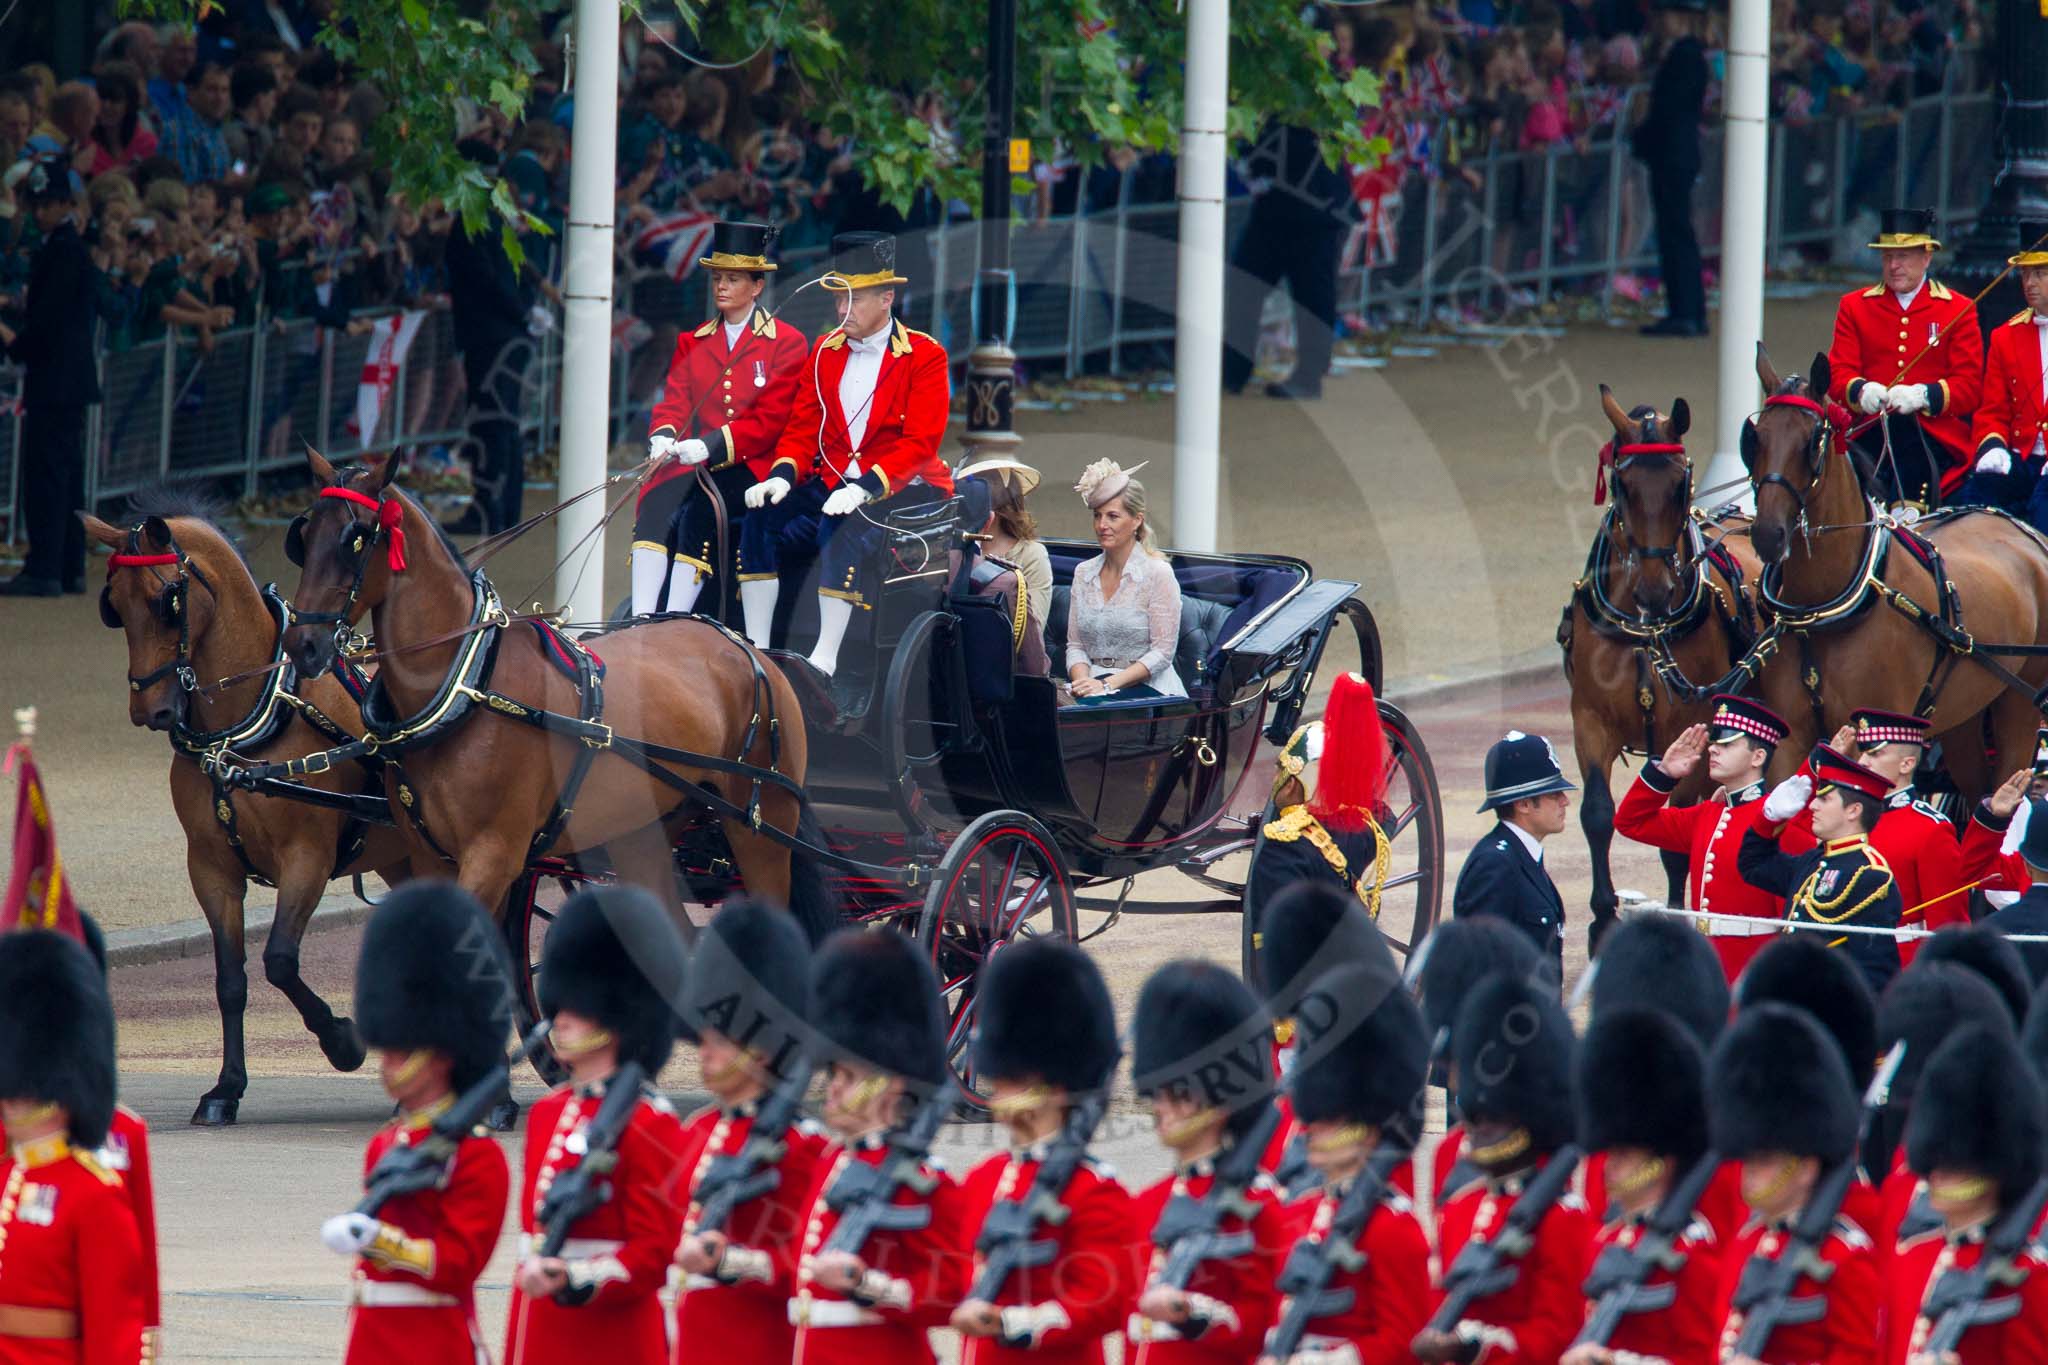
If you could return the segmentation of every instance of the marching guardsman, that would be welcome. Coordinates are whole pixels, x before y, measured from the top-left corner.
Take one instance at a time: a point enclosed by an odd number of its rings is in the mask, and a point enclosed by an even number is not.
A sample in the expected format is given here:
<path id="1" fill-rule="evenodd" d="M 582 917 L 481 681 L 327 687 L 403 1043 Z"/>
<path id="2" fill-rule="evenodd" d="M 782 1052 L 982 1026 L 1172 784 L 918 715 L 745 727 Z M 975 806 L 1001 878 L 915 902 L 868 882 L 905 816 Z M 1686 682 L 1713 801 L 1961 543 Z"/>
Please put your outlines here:
<path id="1" fill-rule="evenodd" d="M 2018 946 L 1989 922 L 1949 927 L 1924 940 L 1917 962 L 1953 964 L 1965 968 L 1988 983 L 1998 995 L 2014 1028 L 2018 1028 L 2028 1009 L 2036 986 Z"/>
<path id="2" fill-rule="evenodd" d="M 1323 1178 L 1321 1194 L 1290 1209 L 1295 1237 L 1308 1247 L 1322 1243 L 1376 1148 L 1386 1141 L 1409 1143 L 1420 1132 L 1429 1048 L 1418 1008 L 1393 980 L 1365 964 L 1344 964 L 1319 979 L 1311 991 L 1331 1008 L 1316 1011 L 1316 1027 L 1289 1082 L 1295 1108 L 1308 1138 L 1309 1158 Z M 1391 1365 L 1408 1360 L 1409 1347 L 1426 1323 L 1430 1304 L 1428 1243 L 1408 1195 L 1390 1181 L 1351 1246 L 1357 1256 L 1325 1288 L 1349 1296 L 1342 1307 L 1310 1320 L 1300 1350 L 1282 1365 L 1352 1362 L 1356 1365 Z"/>
<path id="3" fill-rule="evenodd" d="M 1005 1200 L 1023 1197 L 1059 1145 L 1077 1140 L 1069 1128 L 1070 1109 L 1111 1086 L 1120 1055 L 1113 1006 L 1102 975 L 1083 950 L 1063 938 L 1020 939 L 997 951 L 980 973 L 973 1057 L 976 1072 L 990 1085 L 992 1114 L 1009 1130 L 1011 1148 L 978 1164 L 961 1182 L 966 1210 L 961 1250 L 973 1251 L 989 1210 Z M 1022 1360 L 1100 1365 L 1105 1336 L 1123 1329 L 1137 1297 L 1143 1247 L 1134 1243 L 1130 1197 L 1106 1165 L 1084 1155 L 1056 1196 L 1065 1214 L 1040 1220 L 1034 1240 L 1054 1244 L 1050 1260 L 1014 1269 L 991 1299 L 968 1297 L 954 1312 L 950 1323 L 963 1334 L 962 1365 Z M 973 1274 L 979 1280 L 985 1264 L 977 1251 Z"/>
<path id="4" fill-rule="evenodd" d="M 1708 1154 L 1704 1055 L 1692 1031 L 1674 1016 L 1655 1009 L 1630 1006 L 1597 1016 L 1579 1048 L 1575 1071 L 1579 1140 L 1588 1151 L 1604 1155 L 1605 1191 L 1613 1206 L 1595 1205 L 1604 1220 L 1594 1237 L 1589 1266 L 1597 1264 L 1611 1246 L 1633 1251 L 1643 1242 L 1674 1188 L 1682 1184 Z M 1575 1345 L 1563 1355 L 1563 1365 L 1615 1365 L 1631 1361 L 1704 1362 L 1712 1360 L 1718 1336 L 1721 1259 L 1725 1248 L 1701 1197 L 1678 1215 L 1685 1220 L 1668 1245 L 1677 1265 L 1655 1265 L 1639 1283 L 1653 1294 L 1670 1294 L 1663 1306 L 1625 1313 L 1604 1344 Z M 1586 1288 L 1589 1309 L 1596 1301 L 1597 1273 Z"/>
<path id="5" fill-rule="evenodd" d="M 840 325 L 818 339 L 800 375 L 794 407 L 764 477 L 746 491 L 739 580 L 748 638 L 767 648 L 776 603 L 781 547 L 793 540 L 808 540 L 818 547 L 820 636 L 809 660 L 821 673 L 832 676 L 853 611 L 870 605 L 861 579 L 864 563 L 881 542 L 880 519 L 891 510 L 918 506 L 950 496 L 953 476 L 938 450 L 949 420 L 950 390 L 947 355 L 940 342 L 892 317 L 897 287 L 909 281 L 896 272 L 896 239 L 874 231 L 835 235 L 824 287 L 844 294 Z"/>
<path id="6" fill-rule="evenodd" d="M 1247 878 L 1244 903 L 1256 926 L 1263 929 L 1263 913 L 1280 891 L 1304 880 L 1326 880 L 1355 895 L 1371 916 L 1377 915 L 1381 887 L 1388 873 L 1387 839 L 1378 822 L 1389 763 L 1388 745 L 1372 688 L 1360 674 L 1343 672 L 1335 679 L 1324 719 L 1298 728 L 1279 754 L 1272 798 L 1274 817 L 1265 823 Z M 1307 769 L 1317 765 L 1312 791 Z"/>
<path id="7" fill-rule="evenodd" d="M 131 1365 L 149 1359 L 143 1318 L 143 1263 L 136 1223 L 120 1179 L 91 1154 L 107 1140 L 115 1102 L 114 1016 L 103 976 L 79 941 L 51 930 L 33 929 L 0 934 L 0 1117 L 6 1124 L 8 1148 L 0 1167 L 0 1233 L 7 1254 L 0 1258 L 0 1361 L 72 1362 L 76 1365 Z"/>
<path id="8" fill-rule="evenodd" d="M 1681 732 L 1659 760 L 1648 763 L 1615 809 L 1614 828 L 1626 837 L 1662 850 L 1689 855 L 1689 907 L 1702 914 L 1701 930 L 1710 938 L 1729 984 L 1780 928 L 1783 917 L 1782 898 L 1750 884 L 1738 873 L 1737 862 L 1742 838 L 1762 817 L 1768 767 L 1790 728 L 1772 709 L 1746 698 L 1724 694 L 1714 697 L 1711 722 Z M 1703 756 L 1718 789 L 1712 799 L 1681 808 L 1667 804 L 1674 789 L 1694 771 Z M 1802 826 L 1794 823 L 1780 835 L 1779 846 L 1796 853 L 1812 845 Z M 1708 914 L 1745 917 L 1750 923 L 1704 918 Z"/>
<path id="9" fill-rule="evenodd" d="M 2041 477 L 2048 460 L 2048 389 L 2044 389 L 2044 356 L 2048 356 L 2048 221 L 2030 220 L 2019 223 L 2019 254 L 2007 259 L 2015 269 L 2028 306 L 1990 333 L 1981 402 L 1976 411 L 1971 434 L 1976 454 L 1975 472 L 1962 496 L 2023 516 L 2038 530 L 2048 530 L 2048 494 Z"/>
<path id="10" fill-rule="evenodd" d="M 1449 1194 L 1437 1217 L 1437 1266 L 1446 1275 L 1469 1243 L 1491 1242 L 1536 1180 L 1554 1159 L 1568 1160 L 1576 1126 L 1572 1094 L 1573 1032 L 1549 984 L 1495 974 L 1475 986 L 1462 1006 L 1457 1023 L 1457 1097 L 1467 1134 L 1467 1156 L 1482 1174 L 1479 1180 Z M 1567 1188 L 1539 1215 L 1527 1250 L 1511 1262 L 1515 1274 L 1507 1288 L 1475 1298 L 1452 1329 L 1425 1328 L 1413 1341 L 1413 1354 L 1426 1365 L 1448 1362 L 1530 1365 L 1557 1361 L 1576 1335 L 1584 1319 L 1583 1283 L 1596 1222 L 1581 1198 Z"/>
<path id="11" fill-rule="evenodd" d="M 1459 873 L 1452 897 L 1453 916 L 1496 915 L 1515 925 L 1551 959 L 1561 982 L 1564 923 L 1563 901 L 1543 865 L 1542 840 L 1564 831 L 1569 814 L 1569 793 L 1577 788 L 1564 775 L 1549 739 L 1512 730 L 1490 748 L 1485 763 L 1486 793 L 1479 813 L 1498 812 L 1496 825 L 1473 847 Z M 1597 920 L 1588 933 L 1595 947 L 1604 924 Z"/>
<path id="12" fill-rule="evenodd" d="M 1173 1172 L 1134 1196 L 1132 1228 L 1141 1244 L 1151 1238 L 1170 1202 L 1214 1198 L 1219 1169 L 1273 1108 L 1273 1079 L 1268 1051 L 1269 1017 L 1246 985 L 1231 971 L 1207 961 L 1181 958 L 1157 969 L 1141 989 L 1133 1019 L 1132 1072 L 1136 1092 L 1150 1103 L 1156 1135 L 1174 1157 Z M 1128 1327 L 1125 1358 L 1139 1365 L 1246 1365 L 1256 1357 L 1277 1306 L 1274 1282 L 1290 1240 L 1277 1186 L 1262 1172 L 1240 1190 L 1247 1212 L 1226 1212 L 1213 1229 L 1221 1237 L 1250 1239 L 1240 1254 L 1203 1261 L 1180 1287 L 1160 1283 L 1169 1249 L 1156 1245 Z"/>
<path id="13" fill-rule="evenodd" d="M 664 461 L 641 487 L 636 511 L 631 571 L 632 612 L 692 612 L 707 578 L 733 573 L 746 490 L 764 477 L 795 401 L 809 346 L 798 328 L 771 315 L 760 303 L 767 276 L 779 268 L 767 255 L 776 230 L 757 223 L 719 221 L 714 227 L 710 254 L 697 262 L 708 269 L 716 316 L 679 337 L 649 433 L 649 457 Z M 713 563 L 718 552 L 717 513 L 691 472 L 705 465 L 728 523 L 727 563 Z"/>
<path id="14" fill-rule="evenodd" d="M 660 1298 L 680 1236 L 684 1208 L 681 1123 L 650 1086 L 672 1051 L 677 1022 L 671 1003 L 680 992 L 686 962 L 681 937 L 665 910 L 645 891 L 622 885 L 581 890 L 565 904 L 546 938 L 538 983 L 540 1009 L 554 1022 L 550 1042 L 571 1080 L 534 1103 L 529 1112 L 520 1213 L 523 1239 L 510 1307 L 505 1359 L 528 1365 L 552 1365 L 599 1360 L 659 1362 L 667 1358 L 666 1332 Z M 603 1178 L 611 1193 L 597 1209 L 574 1222 L 559 1255 L 536 1254 L 549 1231 L 537 1219 L 550 1188 L 591 1156 L 589 1132 L 621 1067 L 636 1062 L 646 1078 L 612 1153 L 617 1161 Z"/>
<path id="15" fill-rule="evenodd" d="M 364 1159 L 365 1183 L 388 1152 L 428 1139 L 435 1123 L 462 1095 L 499 1072 L 511 1027 L 511 976 L 490 919 L 470 893 L 447 881 L 405 883 L 380 902 L 365 929 L 355 976 L 355 1022 L 363 1043 L 380 1051 L 380 1079 L 399 1112 L 372 1136 Z M 471 1363 L 483 1352 L 474 1303 L 475 1284 L 497 1244 L 511 1188 L 508 1163 L 499 1142 L 479 1128 L 461 1138 L 436 1188 L 389 1197 L 374 1213 L 336 1214 L 321 1227 L 329 1249 L 354 1257 L 346 1362 Z"/>
<path id="16" fill-rule="evenodd" d="M 960 1249 L 970 1238 L 960 1186 L 929 1156 L 889 1194 L 890 1203 L 914 1209 L 915 1227 L 876 1229 L 856 1252 L 828 1248 L 841 1220 L 827 1196 L 851 1166 L 886 1167 L 892 1158 L 891 1140 L 913 1127 L 925 1106 L 949 1103 L 952 1086 L 937 982 L 928 959 L 900 933 L 849 928 L 836 933 L 817 950 L 810 973 L 811 1021 L 827 1072 L 824 1120 L 838 1144 L 827 1148 L 806 1211 L 790 1319 L 797 1329 L 793 1365 L 931 1365 L 927 1329 L 946 1326 L 952 1309 L 965 1293 L 970 1260 Z"/>
<path id="17" fill-rule="evenodd" d="M 2008 906 L 2030 887 L 2033 879 L 2019 850 L 2025 828 L 2015 828 L 2016 818 L 2031 798 L 2048 797 L 2048 727 L 2037 728 L 2035 754 L 2029 767 L 2014 772 L 1995 790 L 1978 803 L 1962 835 L 1960 874 L 1966 883 L 1983 886 L 1988 901 L 1996 908 Z"/>
<path id="18" fill-rule="evenodd" d="M 1902 927 L 1938 930 L 1949 924 L 1968 924 L 1970 917 L 1958 835 L 1950 819 L 1922 797 L 1916 786 L 1917 769 L 1930 739 L 1930 723 L 1920 717 L 1861 707 L 1851 713 L 1850 724 L 1835 736 L 1835 748 L 1892 782 L 1882 813 L 1870 834 L 1871 847 L 1883 858 L 1900 890 Z M 1921 941 L 1913 939 L 1900 941 L 1901 962 L 1910 965 Z"/>
<path id="19" fill-rule="evenodd" d="M 1923 1099 L 1908 1124 L 1905 1143 L 1911 1167 L 1926 1183 L 1930 1201 L 1943 1226 L 1899 1245 L 1891 1260 L 1888 1297 L 1892 1362 L 1908 1365 L 2015 1365 L 2048 1359 L 2048 1262 L 2037 1245 L 2018 1258 L 2014 1268 L 2021 1282 L 1993 1286 L 1989 1297 L 2018 1301 L 2002 1319 L 1968 1329 L 1946 1360 L 1928 1353 L 1928 1336 L 1936 1324 L 1924 1312 L 1928 1295 L 1946 1273 L 1976 1268 L 1993 1252 L 1986 1240 L 2003 1218 L 2026 1200 L 2042 1176 L 2044 1147 L 2048 1147 L 2048 1101 L 2015 1042 L 2007 1034 L 1972 1026 L 1951 1037 L 1929 1060 L 1921 1082 Z"/>
<path id="20" fill-rule="evenodd" d="M 1878 238 L 1869 245 L 1880 253 L 1882 279 L 1877 285 L 1845 294 L 1839 303 L 1829 355 L 1830 395 L 1856 413 L 1861 430 L 1850 441 L 1858 463 L 1875 478 L 1867 490 L 1883 504 L 1927 511 L 1960 487 L 1972 464 L 1971 417 L 1978 405 L 1983 371 L 1983 345 L 1973 302 L 1927 276 L 1938 241 L 1932 236 L 1934 213 L 1919 209 L 1883 210 Z"/>
<path id="21" fill-rule="evenodd" d="M 800 1117 L 782 1132 L 773 1188 L 733 1208 L 722 1229 L 700 1230 L 702 1182 L 714 1159 L 745 1151 L 765 1099 L 798 1072 L 809 1075 L 801 1050 L 808 1005 L 809 945 L 793 917 L 781 908 L 745 900 L 729 902 L 713 918 L 692 957 L 682 1015 L 684 1032 L 696 1040 L 704 1086 L 715 1101 L 684 1122 L 688 1206 L 677 1261 L 685 1276 L 676 1304 L 674 1365 L 703 1361 L 787 1361 L 795 1348 L 795 1331 L 788 1317 L 802 1223 L 824 1145 L 822 1130 Z"/>
<path id="22" fill-rule="evenodd" d="M 1787 897 L 1786 920 L 1853 932 L 1818 935 L 1832 948 L 1839 948 L 1853 959 L 1875 994 L 1897 973 L 1901 961 L 1896 940 L 1888 935 L 1897 928 L 1902 907 L 1898 887 L 1884 858 L 1871 846 L 1870 837 L 1890 792 L 1890 781 L 1826 745 L 1816 746 L 1808 765 L 1812 777 L 1803 772 L 1783 780 L 1766 799 L 1761 820 L 1744 836 L 1737 863 L 1743 877 L 1757 887 Z M 1803 807 L 1810 810 L 1817 847 L 1797 856 L 1779 850 L 1779 830 Z"/>

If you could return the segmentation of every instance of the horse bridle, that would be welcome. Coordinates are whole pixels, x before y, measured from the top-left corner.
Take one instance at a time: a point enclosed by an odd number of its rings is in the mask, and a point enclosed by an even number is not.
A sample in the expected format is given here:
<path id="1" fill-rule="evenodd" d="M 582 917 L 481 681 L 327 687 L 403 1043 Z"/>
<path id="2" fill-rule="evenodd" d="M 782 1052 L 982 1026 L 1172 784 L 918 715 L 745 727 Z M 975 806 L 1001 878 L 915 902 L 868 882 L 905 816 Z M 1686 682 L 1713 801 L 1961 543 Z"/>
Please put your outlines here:
<path id="1" fill-rule="evenodd" d="M 322 488 L 316 497 L 342 500 L 377 511 L 377 520 L 366 527 L 353 512 L 348 513 L 353 534 L 347 548 L 354 561 L 353 577 L 341 609 L 329 612 L 305 611 L 292 604 L 295 624 L 332 626 L 337 650 L 345 654 L 362 645 L 351 621 L 365 580 L 372 548 L 389 535 L 388 566 L 394 573 L 406 568 L 402 523 L 403 507 L 399 500 L 374 497 L 340 485 Z M 311 511 L 298 515 L 287 528 L 283 547 L 288 561 L 303 569 L 305 560 L 305 532 Z"/>
<path id="2" fill-rule="evenodd" d="M 1808 499 L 1818 494 L 1824 483 L 1836 423 L 1825 404 L 1803 395 L 1786 393 L 1766 397 L 1764 407 L 1791 407 L 1810 413 L 1814 419 L 1814 426 L 1808 437 L 1805 450 L 1809 468 L 1809 482 L 1803 491 L 1782 474 L 1774 471 L 1759 478 L 1755 472 L 1757 437 L 1756 418 L 1749 419 L 1741 443 L 1750 471 L 1750 482 L 1754 493 L 1760 495 L 1765 487 L 1775 485 L 1783 488 L 1794 501 L 1799 526 L 1806 531 Z"/>
<path id="3" fill-rule="evenodd" d="M 1621 509 L 1626 497 L 1623 480 L 1628 470 L 1640 460 L 1653 458 L 1665 461 L 1677 456 L 1682 462 L 1684 503 L 1689 508 L 1692 498 L 1693 465 L 1682 444 L 1671 442 L 1641 442 L 1615 446 L 1611 467 L 1616 491 L 1622 495 L 1615 500 L 1616 517 L 1631 573 L 1639 560 L 1666 562 L 1676 580 L 1692 568 L 1690 556 L 1681 562 L 1680 553 L 1690 553 L 1697 545 L 1697 527 L 1688 511 L 1677 542 L 1671 545 L 1646 547 L 1638 544 Z"/>
<path id="4" fill-rule="evenodd" d="M 147 523 L 139 523 L 128 531 L 128 549 L 109 556 L 108 584 L 103 586 L 99 605 L 103 625 L 119 630 L 125 624 L 111 603 L 111 575 L 116 568 L 146 568 L 166 590 L 156 611 L 176 626 L 178 634 L 177 650 L 171 660 L 142 676 L 127 675 L 131 693 L 139 693 L 174 675 L 181 690 L 188 693 L 199 691 L 199 683 L 191 663 L 191 638 L 188 607 L 191 582 L 196 581 L 218 600 L 218 592 L 166 527 L 165 538 L 170 549 L 162 553 L 148 553 L 143 550 L 142 537 Z M 159 570 L 174 565 L 178 571 L 176 579 L 166 579 Z"/>

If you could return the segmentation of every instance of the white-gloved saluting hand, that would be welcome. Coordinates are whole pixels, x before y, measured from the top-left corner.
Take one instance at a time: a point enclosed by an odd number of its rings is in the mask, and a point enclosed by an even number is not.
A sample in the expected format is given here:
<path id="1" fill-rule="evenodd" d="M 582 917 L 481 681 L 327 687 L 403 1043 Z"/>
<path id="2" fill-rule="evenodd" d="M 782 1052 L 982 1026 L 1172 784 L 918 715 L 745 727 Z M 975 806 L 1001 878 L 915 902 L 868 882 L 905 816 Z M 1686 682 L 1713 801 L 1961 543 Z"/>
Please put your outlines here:
<path id="1" fill-rule="evenodd" d="M 1807 805 L 1813 793 L 1813 782 L 1807 774 L 1799 773 L 1785 779 L 1776 785 L 1766 799 L 1763 812 L 1766 819 L 1775 822 L 1789 820 Z"/>
<path id="2" fill-rule="evenodd" d="M 709 448 L 703 440 L 695 437 L 680 441 L 675 447 L 674 454 L 679 463 L 685 466 L 692 466 L 706 462 L 709 457 Z"/>
<path id="3" fill-rule="evenodd" d="M 1975 465 L 1976 471 L 1996 475 L 2005 475 L 2011 472 L 2012 463 L 2009 450 L 2003 445 L 1995 444 L 1987 447 L 1979 456 Z"/>
<path id="4" fill-rule="evenodd" d="M 343 1255 L 359 1255 L 375 1241 L 380 1225 L 379 1220 L 363 1213 L 352 1211 L 331 1217 L 323 1223 L 320 1234 L 322 1242 L 333 1252 Z"/>
<path id="5" fill-rule="evenodd" d="M 1894 414 L 1909 415 L 1926 411 L 1929 406 L 1927 386 L 1923 384 L 1902 384 L 1893 386 L 1887 392 L 1886 405 Z"/>
<path id="6" fill-rule="evenodd" d="M 1886 386 L 1872 381 L 1866 381 L 1860 388 L 1857 399 L 1857 404 L 1864 413 L 1875 416 L 1885 408 L 1889 391 Z"/>
<path id="7" fill-rule="evenodd" d="M 659 462 L 673 457 L 680 442 L 671 432 L 663 431 L 649 436 L 648 447 L 649 458 Z"/>
<path id="8" fill-rule="evenodd" d="M 829 495 L 823 506 L 823 514 L 830 516 L 842 516 L 851 513 L 869 500 L 871 495 L 863 488 L 856 484 L 844 484 Z"/>
<path id="9" fill-rule="evenodd" d="M 793 488 L 790 481 L 780 476 L 774 476 L 756 483 L 745 491 L 744 500 L 749 509 L 761 509 L 764 505 L 779 504 Z"/>

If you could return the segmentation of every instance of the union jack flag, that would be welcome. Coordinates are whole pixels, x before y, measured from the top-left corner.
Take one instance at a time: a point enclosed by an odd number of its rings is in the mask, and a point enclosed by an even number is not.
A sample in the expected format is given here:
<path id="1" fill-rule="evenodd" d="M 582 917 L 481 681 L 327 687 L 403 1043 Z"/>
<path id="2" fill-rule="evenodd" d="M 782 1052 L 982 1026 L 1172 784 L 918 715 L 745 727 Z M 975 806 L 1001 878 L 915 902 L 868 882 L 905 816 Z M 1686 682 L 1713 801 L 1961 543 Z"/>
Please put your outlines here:
<path id="1" fill-rule="evenodd" d="M 696 268 L 698 259 L 712 235 L 714 220 L 709 214 L 697 209 L 684 209 L 656 219 L 640 230 L 632 241 L 632 254 L 637 261 L 663 270 L 673 280 L 680 282 Z"/>

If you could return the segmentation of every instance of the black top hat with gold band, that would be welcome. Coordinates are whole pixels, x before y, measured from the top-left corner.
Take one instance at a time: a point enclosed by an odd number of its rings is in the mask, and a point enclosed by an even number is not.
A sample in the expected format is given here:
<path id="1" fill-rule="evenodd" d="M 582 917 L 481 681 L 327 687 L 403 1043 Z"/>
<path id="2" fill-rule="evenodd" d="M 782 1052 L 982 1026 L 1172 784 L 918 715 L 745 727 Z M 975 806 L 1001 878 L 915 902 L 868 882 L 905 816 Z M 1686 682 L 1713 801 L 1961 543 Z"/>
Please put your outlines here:
<path id="1" fill-rule="evenodd" d="M 1933 235 L 1935 216 L 1932 210 L 1912 208 L 1896 208 L 1880 211 L 1880 229 L 1875 240 L 1867 245 L 1882 250 L 1931 248 L 1940 250 L 1941 244 Z"/>
<path id="2" fill-rule="evenodd" d="M 776 271 L 779 266 L 766 257 L 778 233 L 778 229 L 759 223 L 721 221 L 714 224 L 709 256 L 699 258 L 699 264 L 708 268 L 762 273 Z"/>
<path id="3" fill-rule="evenodd" d="M 1710 742 L 1721 743 L 1740 736 L 1772 749 L 1784 740 L 1790 727 L 1783 717 L 1770 708 L 1751 699 L 1731 694 L 1717 694 L 1713 699 L 1714 711 L 1709 723 Z"/>
<path id="4" fill-rule="evenodd" d="M 2009 264 L 2017 267 L 2048 266 L 2048 221 L 2038 220 L 2021 220 L 2018 226 L 2018 237 L 2019 253 L 2007 259 Z"/>
<path id="5" fill-rule="evenodd" d="M 1870 708 L 1860 708 L 1852 711 L 1850 721 L 1858 750 L 1867 753 L 1889 744 L 1907 744 L 1925 747 L 1929 740 L 1932 725 L 1922 717 Z"/>
<path id="6" fill-rule="evenodd" d="M 896 238 L 892 235 L 869 230 L 836 234 L 831 241 L 831 264 L 822 279 L 825 288 L 842 291 L 880 287 L 908 283 L 906 278 L 896 273 Z"/>

